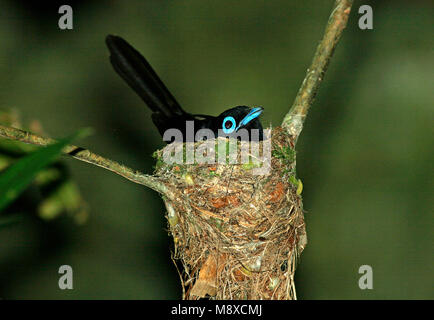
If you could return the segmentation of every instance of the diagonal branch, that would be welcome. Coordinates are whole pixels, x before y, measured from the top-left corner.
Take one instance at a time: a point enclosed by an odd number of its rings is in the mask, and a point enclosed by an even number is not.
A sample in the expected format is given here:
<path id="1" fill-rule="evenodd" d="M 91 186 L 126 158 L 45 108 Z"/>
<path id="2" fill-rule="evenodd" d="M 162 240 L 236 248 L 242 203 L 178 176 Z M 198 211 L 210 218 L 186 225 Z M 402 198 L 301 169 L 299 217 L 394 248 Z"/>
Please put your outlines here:
<path id="1" fill-rule="evenodd" d="M 166 196 L 170 197 L 170 192 L 163 183 L 153 176 L 141 173 L 118 163 L 112 160 L 105 158 L 86 149 L 72 145 L 68 145 L 63 151 L 63 153 L 71 156 L 78 160 L 98 166 L 113 172 L 135 183 L 146 186 Z M 23 142 L 25 143 L 43 146 L 56 142 L 54 139 L 42 137 L 26 131 L 15 128 L 0 125 L 0 137 Z"/>
<path id="2" fill-rule="evenodd" d="M 282 125 L 296 140 L 300 134 L 309 108 L 313 103 L 319 87 L 326 71 L 331 58 L 343 31 L 346 26 L 350 12 L 353 0 L 336 0 L 334 7 L 330 16 L 325 30 L 324 35 L 317 48 L 311 64 L 291 108 L 283 120 Z"/>

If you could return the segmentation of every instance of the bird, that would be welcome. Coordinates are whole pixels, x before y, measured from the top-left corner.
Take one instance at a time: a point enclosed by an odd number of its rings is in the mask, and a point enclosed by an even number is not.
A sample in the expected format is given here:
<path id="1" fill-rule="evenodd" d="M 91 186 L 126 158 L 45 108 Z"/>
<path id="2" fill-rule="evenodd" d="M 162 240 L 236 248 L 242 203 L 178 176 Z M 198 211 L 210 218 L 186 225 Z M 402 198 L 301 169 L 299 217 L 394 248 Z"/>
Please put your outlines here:
<path id="1" fill-rule="evenodd" d="M 215 116 L 200 114 L 192 114 L 185 111 L 176 100 L 141 53 L 120 36 L 112 35 L 107 35 L 105 41 L 110 53 L 110 61 L 115 71 L 139 96 L 142 99 L 152 112 L 152 120 L 163 139 L 165 132 L 169 129 L 178 129 L 182 134 L 183 143 L 189 141 L 196 136 L 197 131 L 201 129 L 210 129 L 215 136 L 223 136 L 227 137 L 234 136 L 241 140 L 257 138 L 259 141 L 264 139 L 263 130 L 259 117 L 263 111 L 262 107 L 237 106 L 224 111 L 220 115 Z M 186 122 L 192 121 L 194 128 L 193 135 L 188 135 Z M 246 129 L 248 133 L 247 137 L 240 134 L 237 135 L 241 129 Z M 258 129 L 257 136 L 252 135 L 252 129 Z M 174 141 L 169 139 L 168 143 Z"/>

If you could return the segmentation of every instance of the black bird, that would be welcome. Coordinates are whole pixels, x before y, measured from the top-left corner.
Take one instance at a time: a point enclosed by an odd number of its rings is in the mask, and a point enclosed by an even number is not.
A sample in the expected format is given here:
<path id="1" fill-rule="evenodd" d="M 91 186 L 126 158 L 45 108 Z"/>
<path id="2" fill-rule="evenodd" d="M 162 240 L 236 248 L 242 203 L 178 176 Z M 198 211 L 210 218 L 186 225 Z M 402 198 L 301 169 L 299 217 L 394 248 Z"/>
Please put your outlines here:
<path id="1" fill-rule="evenodd" d="M 152 111 L 152 119 L 162 137 L 167 130 L 172 128 L 180 130 L 183 135 L 183 141 L 187 141 L 186 126 L 186 121 L 194 121 L 194 135 L 198 130 L 206 128 L 212 130 L 215 135 L 226 136 L 235 135 L 237 131 L 243 128 L 247 129 L 249 134 L 249 140 L 251 136 L 251 129 L 259 129 L 259 140 L 263 140 L 263 131 L 262 126 L 258 118 L 263 111 L 262 107 L 250 108 L 246 106 L 239 106 L 226 110 L 218 116 L 191 114 L 184 111 L 157 75 L 145 58 L 126 41 L 122 37 L 111 35 L 106 36 L 106 43 L 111 55 L 110 60 L 114 69 L 142 99 Z"/>

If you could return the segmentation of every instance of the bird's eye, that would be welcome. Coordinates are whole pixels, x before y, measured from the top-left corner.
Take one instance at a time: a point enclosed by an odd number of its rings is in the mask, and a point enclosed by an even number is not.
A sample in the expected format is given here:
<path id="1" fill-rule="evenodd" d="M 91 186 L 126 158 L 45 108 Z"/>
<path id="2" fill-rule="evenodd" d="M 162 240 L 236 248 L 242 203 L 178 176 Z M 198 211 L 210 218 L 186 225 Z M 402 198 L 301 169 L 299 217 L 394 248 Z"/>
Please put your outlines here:
<path id="1" fill-rule="evenodd" d="M 236 124 L 234 117 L 228 116 L 224 118 L 222 125 L 223 132 L 226 134 L 230 134 L 231 133 L 235 130 Z"/>

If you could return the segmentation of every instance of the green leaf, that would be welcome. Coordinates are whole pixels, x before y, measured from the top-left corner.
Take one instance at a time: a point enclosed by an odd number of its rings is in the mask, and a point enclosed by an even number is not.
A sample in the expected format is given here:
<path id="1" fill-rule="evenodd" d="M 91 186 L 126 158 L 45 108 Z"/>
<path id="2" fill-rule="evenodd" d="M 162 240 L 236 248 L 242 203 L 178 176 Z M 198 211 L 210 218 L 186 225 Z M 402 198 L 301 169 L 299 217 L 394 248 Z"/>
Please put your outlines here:
<path id="1" fill-rule="evenodd" d="M 56 143 L 39 149 L 39 150 L 33 152 L 22 158 L 6 169 L 6 170 L 0 177 L 0 211 L 17 198 L 22 191 L 32 182 L 38 172 L 56 159 L 61 153 L 63 148 L 79 135 L 82 135 L 82 131 L 78 132 L 70 137 L 63 139 Z"/>

